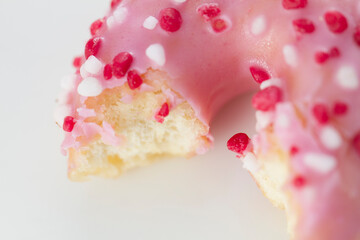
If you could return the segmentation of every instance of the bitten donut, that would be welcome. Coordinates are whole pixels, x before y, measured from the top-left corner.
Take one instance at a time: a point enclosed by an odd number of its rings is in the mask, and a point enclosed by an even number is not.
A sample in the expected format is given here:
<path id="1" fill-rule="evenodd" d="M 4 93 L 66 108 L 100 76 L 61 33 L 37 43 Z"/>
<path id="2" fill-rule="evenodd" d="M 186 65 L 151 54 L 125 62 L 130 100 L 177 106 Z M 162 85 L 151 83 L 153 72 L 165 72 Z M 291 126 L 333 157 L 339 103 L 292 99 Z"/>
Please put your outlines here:
<path id="1" fill-rule="evenodd" d="M 62 89 L 55 114 L 56 120 L 66 134 L 61 148 L 68 157 L 68 174 L 72 180 L 83 180 L 90 176 L 116 177 L 126 170 L 148 164 L 160 158 L 172 156 L 191 156 L 204 153 L 211 147 L 213 140 L 208 126 L 212 118 L 223 105 L 234 97 L 246 92 L 258 90 L 251 103 L 256 110 L 256 135 L 250 138 L 244 133 L 235 134 L 227 143 L 228 148 L 237 153 L 266 196 L 277 206 L 284 208 L 287 213 L 290 233 L 293 239 L 320 240 L 360 240 L 360 65 L 360 3 L 355 0 L 242 0 L 161 0 L 113 0 L 106 16 L 95 21 L 90 28 L 91 37 L 85 45 L 84 53 L 72 61 L 77 72 L 64 78 L 61 83 Z"/>

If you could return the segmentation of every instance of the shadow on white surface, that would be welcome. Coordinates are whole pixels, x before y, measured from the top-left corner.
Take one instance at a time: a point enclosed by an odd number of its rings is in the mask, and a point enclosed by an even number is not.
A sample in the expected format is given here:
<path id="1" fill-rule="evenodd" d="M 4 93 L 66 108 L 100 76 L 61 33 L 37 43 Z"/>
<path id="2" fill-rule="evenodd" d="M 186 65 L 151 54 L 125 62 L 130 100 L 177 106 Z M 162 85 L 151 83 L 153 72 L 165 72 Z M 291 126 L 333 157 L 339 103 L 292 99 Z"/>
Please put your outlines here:
<path id="1" fill-rule="evenodd" d="M 1 114 L 0 143 L 2 156 L 0 172 L 0 187 L 1 191 L 0 204 L 0 239 L 34 239 L 71 240 L 80 239 L 169 240 L 217 240 L 221 239 L 230 240 L 287 239 L 286 232 L 285 219 L 282 212 L 274 208 L 262 195 L 238 159 L 226 149 L 226 140 L 239 130 L 253 134 L 254 114 L 250 106 L 251 94 L 240 97 L 224 108 L 218 115 L 212 125 L 212 132 L 216 139 L 215 147 L 207 154 L 190 160 L 178 159 L 159 162 L 149 167 L 129 172 L 117 180 L 107 180 L 95 179 L 91 182 L 73 183 L 66 179 L 66 160 L 60 154 L 61 132 L 53 122 L 52 114 L 61 76 L 72 71 L 70 67 L 71 57 L 81 52 L 83 43 L 89 36 L 87 30 L 90 23 L 104 13 L 108 5 L 107 1 L 72 0 L 54 1 L 39 0 L 22 2 L 20 7 L 18 1 L 2 0 L 0 4 L 0 26 L 5 37 L 0 39 L 1 65 L 0 77 L 2 84 L 0 99 Z"/>

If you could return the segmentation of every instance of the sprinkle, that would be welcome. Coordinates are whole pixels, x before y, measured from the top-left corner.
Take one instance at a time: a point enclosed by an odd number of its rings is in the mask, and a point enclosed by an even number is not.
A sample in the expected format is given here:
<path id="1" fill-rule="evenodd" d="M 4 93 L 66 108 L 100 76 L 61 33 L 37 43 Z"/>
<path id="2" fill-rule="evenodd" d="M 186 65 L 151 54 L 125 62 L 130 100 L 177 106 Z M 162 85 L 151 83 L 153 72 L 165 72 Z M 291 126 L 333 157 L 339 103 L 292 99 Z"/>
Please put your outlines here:
<path id="1" fill-rule="evenodd" d="M 101 93 L 103 89 L 100 82 L 95 78 L 93 77 L 87 77 L 89 78 L 85 78 L 79 85 L 77 90 L 80 95 L 86 97 L 93 97 L 97 96 Z"/>
<path id="2" fill-rule="evenodd" d="M 216 3 L 206 3 L 201 5 L 197 8 L 197 12 L 207 21 L 208 21 L 220 15 L 221 11 L 218 4 Z"/>
<path id="3" fill-rule="evenodd" d="M 107 64 L 107 66 L 106 64 L 103 71 L 103 75 L 105 80 L 109 80 L 111 79 L 113 75 L 112 71 L 113 71 L 111 64 Z"/>
<path id="4" fill-rule="evenodd" d="M 324 146 L 331 150 L 332 150 L 336 149 L 340 147 L 342 143 L 342 139 L 340 135 L 336 129 L 334 127 L 330 126 L 325 126 L 321 131 L 320 138 Z"/>
<path id="5" fill-rule="evenodd" d="M 158 24 L 158 20 L 154 17 L 152 16 L 148 16 L 150 17 L 147 17 L 143 23 L 143 27 L 149 30 L 153 30 L 156 26 Z"/>
<path id="6" fill-rule="evenodd" d="M 280 88 L 275 86 L 271 86 L 258 92 L 252 99 L 252 103 L 253 107 L 257 110 L 266 111 L 274 110 L 277 103 L 282 101 L 283 95 L 282 97 L 282 92 Z"/>
<path id="7" fill-rule="evenodd" d="M 126 18 L 128 12 L 127 8 L 123 7 L 119 7 L 121 8 L 117 8 L 113 13 L 114 17 L 116 22 L 121 23 L 123 23 Z"/>
<path id="8" fill-rule="evenodd" d="M 111 9 L 113 9 L 119 5 L 122 0 L 112 0 L 111 3 Z"/>
<path id="9" fill-rule="evenodd" d="M 311 20 L 305 19 L 297 19 L 292 22 L 294 27 L 297 32 L 306 34 L 307 33 L 313 33 L 315 30 L 315 26 Z"/>
<path id="10" fill-rule="evenodd" d="M 183 3 L 187 1 L 188 0 L 172 0 L 176 3 Z"/>
<path id="11" fill-rule="evenodd" d="M 73 66 L 76 68 L 80 68 L 81 64 L 82 66 L 82 60 L 83 62 L 82 57 L 83 56 L 78 56 L 77 58 L 76 56 L 73 60 Z"/>
<path id="12" fill-rule="evenodd" d="M 285 114 L 281 113 L 277 115 L 276 122 L 277 126 L 281 127 L 282 128 L 286 128 L 290 127 L 290 120 L 288 116 Z"/>
<path id="13" fill-rule="evenodd" d="M 91 74 L 86 71 L 85 69 L 85 65 L 82 65 L 80 68 L 80 74 L 83 79 L 89 77 Z"/>
<path id="14" fill-rule="evenodd" d="M 323 52 L 319 51 L 321 52 L 316 52 L 315 55 L 315 61 L 320 64 L 323 64 L 324 63 L 329 59 L 330 55 L 328 53 L 324 52 Z"/>
<path id="15" fill-rule="evenodd" d="M 266 70 L 260 67 L 256 66 L 251 66 L 250 69 L 250 71 L 254 80 L 258 83 L 261 83 L 266 80 L 270 79 L 270 76 Z"/>
<path id="16" fill-rule="evenodd" d="M 353 144 L 356 151 L 360 156 L 360 132 L 356 134 L 353 140 Z"/>
<path id="17" fill-rule="evenodd" d="M 68 116 L 64 118 L 63 126 L 63 130 L 67 132 L 72 132 L 73 129 L 76 122 L 72 116 Z"/>
<path id="18" fill-rule="evenodd" d="M 102 62 L 98 60 L 95 56 L 90 56 L 86 61 L 84 64 L 84 67 L 87 72 L 94 75 L 99 73 L 102 67 Z"/>
<path id="19" fill-rule="evenodd" d="M 212 24 L 212 29 L 217 33 L 223 32 L 223 31 L 227 29 L 228 26 L 225 20 L 218 18 L 220 19 L 216 19 L 212 21 L 211 26 Z"/>
<path id="20" fill-rule="evenodd" d="M 338 71 L 336 75 L 336 77 L 338 84 L 342 87 L 346 89 L 357 89 L 359 85 L 359 81 L 357 75 L 357 74 L 354 68 L 350 66 L 342 66 Z"/>
<path id="21" fill-rule="evenodd" d="M 296 50 L 294 46 L 290 45 L 285 45 L 283 49 L 283 53 L 285 61 L 287 64 L 293 67 L 296 67 L 298 63 L 297 51 Z"/>
<path id="22" fill-rule="evenodd" d="M 353 37 L 356 44 L 360 47 L 360 25 L 356 27 Z M 360 7 L 360 4 L 359 5 Z"/>
<path id="23" fill-rule="evenodd" d="M 299 189 L 304 187 L 306 184 L 306 179 L 302 176 L 299 175 L 293 178 L 295 179 L 292 180 L 292 184 L 295 185 L 293 186 Z"/>
<path id="24" fill-rule="evenodd" d="M 76 75 L 69 75 L 64 77 L 63 77 L 61 81 L 61 88 L 63 88 L 65 90 L 72 90 L 74 88 L 76 79 L 77 78 Z"/>
<path id="25" fill-rule="evenodd" d="M 334 48 L 331 48 L 329 53 L 330 55 L 330 57 L 339 57 L 340 56 L 340 52 L 338 48 L 336 47 L 332 47 Z"/>
<path id="26" fill-rule="evenodd" d="M 132 64 L 133 60 L 133 58 L 131 54 L 127 52 L 122 52 L 120 53 L 114 57 L 112 66 L 113 70 L 113 75 L 117 78 L 119 78 L 124 77 Z"/>
<path id="27" fill-rule="evenodd" d="M 290 155 L 292 156 L 296 155 L 299 151 L 299 148 L 296 146 L 292 146 L 290 149 Z"/>
<path id="28" fill-rule="evenodd" d="M 102 42 L 101 38 L 97 37 L 93 37 L 95 38 L 91 38 L 86 44 L 85 49 L 85 56 L 87 60 L 91 55 L 92 55 L 96 56 L 101 46 Z"/>
<path id="29" fill-rule="evenodd" d="M 243 159 L 243 168 L 247 170 L 251 173 L 253 173 L 257 172 L 260 168 L 259 163 L 256 158 L 254 154 L 250 152 L 247 152 Z"/>
<path id="30" fill-rule="evenodd" d="M 256 130 L 259 131 L 260 131 L 268 127 L 272 122 L 273 114 L 272 114 L 269 112 L 260 111 L 256 111 L 255 113 L 256 119 Z"/>
<path id="31" fill-rule="evenodd" d="M 130 88 L 131 89 L 133 90 L 141 86 L 143 82 L 143 81 L 141 77 L 137 72 L 136 70 L 132 70 L 128 72 L 127 78 L 128 84 Z"/>
<path id="32" fill-rule="evenodd" d="M 282 85 L 281 79 L 277 78 L 271 78 L 267 80 L 262 82 L 260 86 L 260 89 L 264 89 L 269 87 L 272 86 L 276 86 L 281 87 Z"/>
<path id="33" fill-rule="evenodd" d="M 169 114 L 169 107 L 168 103 L 164 103 L 161 107 L 157 114 L 156 114 L 155 118 L 157 122 L 162 123 L 164 122 L 164 118 L 168 116 Z"/>
<path id="34" fill-rule="evenodd" d="M 335 102 L 334 105 L 333 109 L 333 113 L 336 115 L 343 115 L 347 113 L 348 109 L 348 105 L 346 103 L 340 102 Z"/>
<path id="35" fill-rule="evenodd" d="M 266 27 L 266 20 L 264 16 L 259 16 L 253 21 L 251 27 L 251 31 L 253 35 L 259 35 L 263 33 L 265 31 Z"/>
<path id="36" fill-rule="evenodd" d="M 95 21 L 91 24 L 90 28 L 90 32 L 92 36 L 96 35 L 101 28 L 104 22 L 104 19 L 99 19 Z"/>
<path id="37" fill-rule="evenodd" d="M 307 4 L 307 0 L 283 0 L 282 2 L 282 6 L 286 9 L 288 10 L 293 9 L 305 8 Z"/>
<path id="38" fill-rule="evenodd" d="M 107 27 L 109 29 L 111 29 L 115 24 L 115 17 L 113 16 L 109 16 L 106 21 Z"/>
<path id="39" fill-rule="evenodd" d="M 304 157 L 304 164 L 308 167 L 317 172 L 324 174 L 328 173 L 335 168 L 337 163 L 336 159 L 332 156 L 320 153 L 307 153 Z"/>
<path id="40" fill-rule="evenodd" d="M 325 124 L 329 122 L 329 116 L 327 108 L 324 104 L 322 104 L 318 103 L 320 104 L 315 104 L 312 109 L 312 111 L 313 115 L 319 124 Z"/>
<path id="41" fill-rule="evenodd" d="M 165 55 L 165 51 L 162 45 L 160 44 L 152 44 L 146 49 L 146 53 L 147 57 L 153 61 L 157 64 L 161 66 L 165 65 L 166 59 Z"/>
<path id="42" fill-rule="evenodd" d="M 247 148 L 249 144 L 250 139 L 246 134 L 242 133 L 237 133 L 239 134 L 236 134 L 228 140 L 227 145 L 227 147 L 229 150 L 239 154 L 243 154 L 243 153 Z"/>
<path id="43" fill-rule="evenodd" d="M 161 9 L 159 16 L 159 22 L 162 29 L 169 32 L 175 32 L 179 30 L 182 24 L 182 19 L 181 15 L 179 11 L 173 8 L 166 8 L 162 10 Z"/>
<path id="44" fill-rule="evenodd" d="M 327 25 L 330 31 L 337 34 L 340 33 L 344 32 L 347 29 L 348 25 L 347 21 L 344 15 L 337 11 L 329 11 L 325 14 L 324 18 Z"/>

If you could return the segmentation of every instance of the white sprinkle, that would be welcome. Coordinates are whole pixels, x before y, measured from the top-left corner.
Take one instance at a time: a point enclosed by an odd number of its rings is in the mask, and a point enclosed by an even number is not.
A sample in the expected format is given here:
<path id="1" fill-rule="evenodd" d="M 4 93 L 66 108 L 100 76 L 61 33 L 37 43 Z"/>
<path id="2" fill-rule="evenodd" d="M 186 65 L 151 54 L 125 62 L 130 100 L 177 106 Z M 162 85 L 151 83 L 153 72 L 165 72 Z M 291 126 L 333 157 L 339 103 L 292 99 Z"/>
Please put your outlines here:
<path id="1" fill-rule="evenodd" d="M 320 138 L 325 147 L 332 150 L 336 149 L 341 146 L 342 140 L 342 139 L 340 135 L 337 130 L 333 127 L 331 126 L 325 126 L 321 131 Z"/>
<path id="2" fill-rule="evenodd" d="M 126 17 L 128 12 L 127 8 L 124 7 L 120 7 L 116 9 L 113 14 L 116 21 L 116 22 L 121 23 L 123 23 Z"/>
<path id="3" fill-rule="evenodd" d="M 244 168 L 250 172 L 252 173 L 257 172 L 260 168 L 259 164 L 254 154 L 250 152 L 249 152 L 244 156 L 243 161 L 243 168 Z"/>
<path id="4" fill-rule="evenodd" d="M 295 47 L 291 45 L 285 45 L 283 49 L 283 53 L 285 61 L 287 64 L 293 67 L 296 67 L 298 63 L 298 61 L 297 52 Z"/>
<path id="5" fill-rule="evenodd" d="M 259 16 L 253 21 L 251 27 L 251 31 L 253 35 L 259 35 L 263 33 L 265 31 L 266 27 L 266 20 L 264 16 Z"/>
<path id="6" fill-rule="evenodd" d="M 183 3 L 187 1 L 188 0 L 172 0 L 176 3 Z"/>
<path id="7" fill-rule="evenodd" d="M 85 66 L 85 70 L 89 73 L 94 75 L 99 73 L 102 67 L 102 63 L 93 55 L 89 57 L 84 64 Z"/>
<path id="8" fill-rule="evenodd" d="M 157 64 L 161 66 L 162 66 L 165 64 L 166 60 L 165 55 L 165 51 L 162 45 L 160 44 L 151 44 L 146 50 L 146 54 L 148 58 L 152 60 Z"/>
<path id="9" fill-rule="evenodd" d="M 115 20 L 114 16 L 111 16 L 107 18 L 106 22 L 108 29 L 111 29 L 115 24 Z"/>
<path id="10" fill-rule="evenodd" d="M 98 79 L 91 77 L 87 77 L 89 78 L 85 78 L 79 85 L 77 90 L 78 92 L 81 96 L 90 97 L 98 96 L 102 91 L 103 89 L 100 82 L 99 83 Z"/>
<path id="11" fill-rule="evenodd" d="M 72 74 L 73 75 L 69 75 L 62 78 L 61 83 L 61 88 L 63 88 L 65 90 L 72 90 L 74 88 L 76 79 L 76 75 Z"/>
<path id="12" fill-rule="evenodd" d="M 256 111 L 255 116 L 256 114 L 256 130 L 259 131 L 264 129 L 270 125 L 272 121 L 273 114 L 269 112 L 260 111 Z"/>
<path id="13" fill-rule="evenodd" d="M 158 20 L 154 17 L 152 16 L 150 16 L 146 18 L 143 24 L 143 27 L 149 30 L 153 30 L 156 26 L 158 24 Z"/>
<path id="14" fill-rule="evenodd" d="M 359 85 L 359 80 L 356 72 L 354 68 L 350 66 L 342 66 L 338 71 L 336 75 L 337 81 L 340 86 L 346 89 L 357 89 Z"/>
<path id="15" fill-rule="evenodd" d="M 91 74 L 90 73 L 86 71 L 85 66 L 85 64 L 83 64 L 80 68 L 80 74 L 83 79 L 89 77 Z"/>
<path id="16" fill-rule="evenodd" d="M 285 114 L 284 113 L 280 113 L 280 115 L 279 113 L 276 120 L 277 126 L 278 126 L 282 128 L 288 128 L 290 125 L 290 121 L 289 117 Z"/>
<path id="17" fill-rule="evenodd" d="M 335 158 L 332 156 L 320 153 L 307 153 L 304 157 L 304 164 L 308 167 L 320 173 L 325 174 L 329 172 L 335 168 L 337 163 Z"/>
<path id="18" fill-rule="evenodd" d="M 260 88 L 261 90 L 262 88 L 262 90 L 271 86 L 276 86 L 281 87 L 282 84 L 281 79 L 277 78 L 272 78 L 267 80 L 266 80 L 261 83 Z"/>

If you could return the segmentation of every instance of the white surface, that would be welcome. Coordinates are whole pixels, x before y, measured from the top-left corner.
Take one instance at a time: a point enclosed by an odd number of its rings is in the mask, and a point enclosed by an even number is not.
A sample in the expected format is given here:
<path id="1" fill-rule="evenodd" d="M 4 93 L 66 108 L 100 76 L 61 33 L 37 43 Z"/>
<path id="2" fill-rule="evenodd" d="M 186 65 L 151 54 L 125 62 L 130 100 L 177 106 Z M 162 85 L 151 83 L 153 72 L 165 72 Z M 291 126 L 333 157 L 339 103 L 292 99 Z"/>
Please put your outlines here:
<path id="1" fill-rule="evenodd" d="M 150 167 L 130 172 L 117 180 L 96 180 L 84 183 L 73 183 L 66 179 L 66 162 L 64 157 L 60 155 L 59 146 L 62 138 L 61 132 L 53 121 L 53 109 L 55 105 L 55 99 L 60 89 L 60 81 L 63 76 L 72 72 L 71 63 L 73 56 L 82 52 L 85 41 L 89 38 L 88 28 L 92 21 L 102 16 L 109 4 L 107 0 L 44 0 L 24 1 L 0 0 L 0 77 L 1 81 L 0 96 L 0 148 L 2 153 L 0 171 L 0 239 L 13 240 L 25 239 L 68 240 L 80 239 L 165 240 L 232 240 L 287 239 L 286 232 L 285 219 L 282 212 L 274 208 L 261 194 L 236 156 L 226 150 L 226 140 L 241 129 L 253 134 L 254 114 L 250 107 L 250 95 L 236 100 L 219 114 L 213 125 L 213 133 L 217 140 L 214 149 L 207 155 L 190 160 L 178 159 L 160 162 Z"/>

